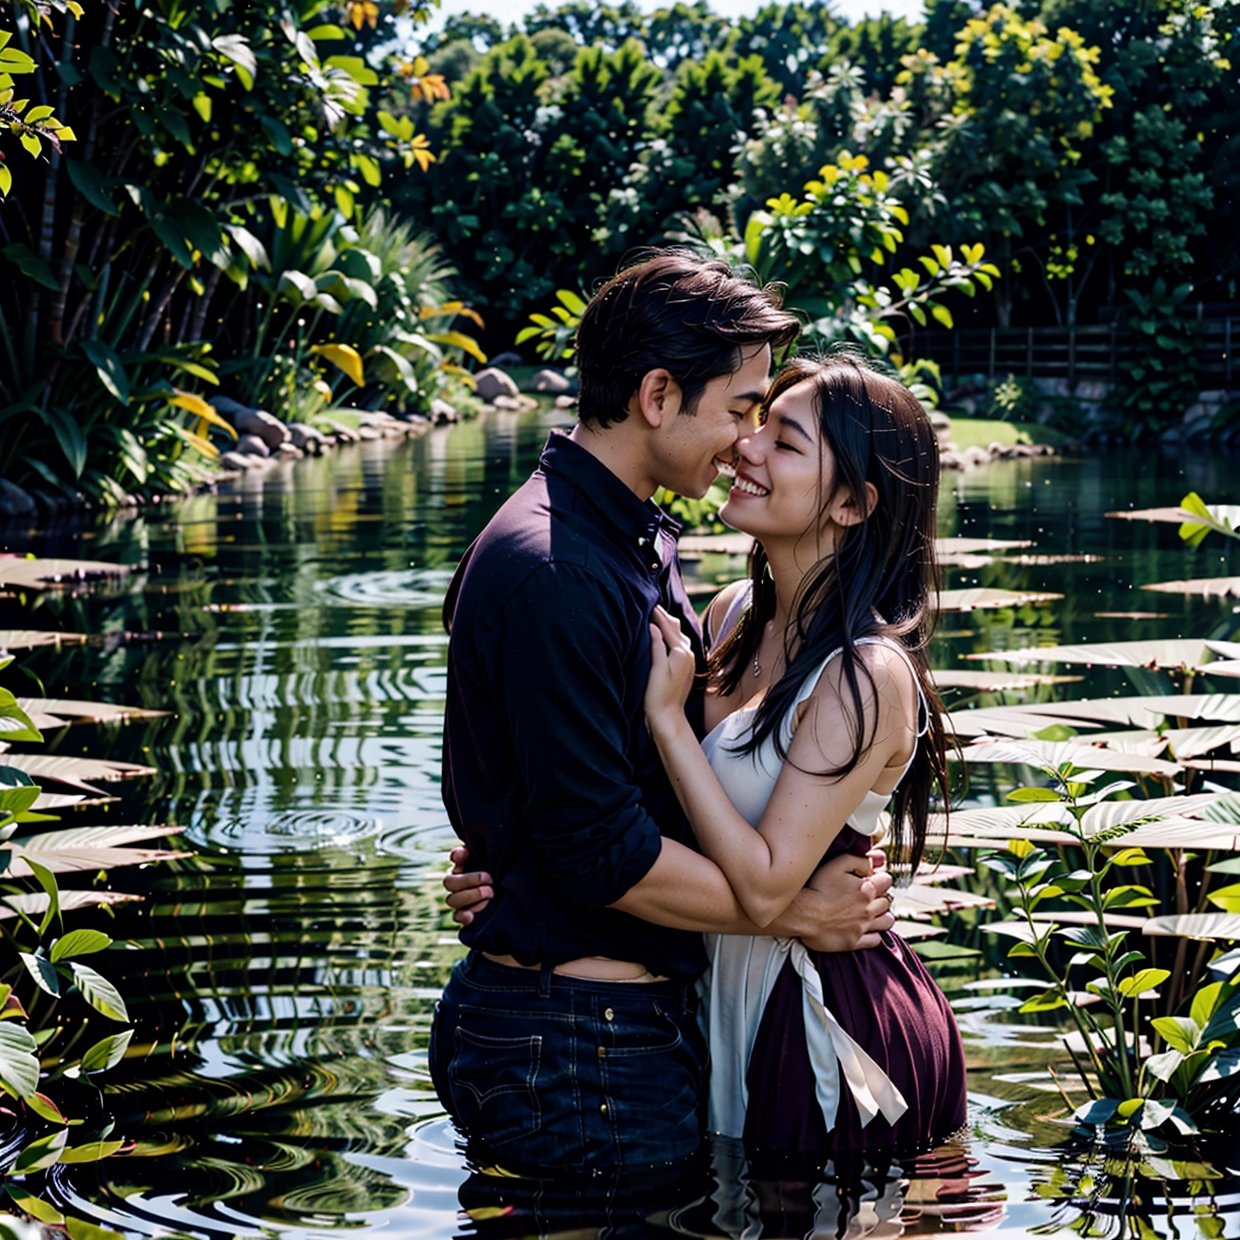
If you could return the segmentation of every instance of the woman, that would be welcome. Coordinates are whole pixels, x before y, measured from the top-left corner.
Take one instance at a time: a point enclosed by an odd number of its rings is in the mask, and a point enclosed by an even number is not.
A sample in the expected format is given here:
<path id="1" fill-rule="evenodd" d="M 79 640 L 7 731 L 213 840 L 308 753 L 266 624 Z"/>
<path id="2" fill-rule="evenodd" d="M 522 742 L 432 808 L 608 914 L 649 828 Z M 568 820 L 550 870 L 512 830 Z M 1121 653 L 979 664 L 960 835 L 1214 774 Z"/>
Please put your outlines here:
<path id="1" fill-rule="evenodd" d="M 682 709 L 694 671 L 689 644 L 669 617 L 656 613 L 646 718 L 703 851 L 722 868 L 747 913 L 760 926 L 778 917 L 824 856 L 866 851 L 881 812 L 890 806 L 892 852 L 906 866 L 916 867 L 924 848 L 932 784 L 946 794 L 945 739 L 925 654 L 936 575 L 933 538 L 938 469 L 934 431 L 914 396 L 855 355 L 789 362 L 771 386 L 762 427 L 739 443 L 736 476 L 721 515 L 728 524 L 757 538 L 749 580 L 726 588 L 707 611 L 707 631 L 713 634 L 706 738 L 699 748 Z M 904 941 L 890 932 L 873 952 L 812 953 L 797 941 L 712 935 L 707 1010 L 711 1051 L 711 1129 L 744 1140 L 749 1151 L 812 1156 L 921 1147 L 961 1126 L 965 1117 L 965 1071 L 959 1035 L 946 1000 Z"/>

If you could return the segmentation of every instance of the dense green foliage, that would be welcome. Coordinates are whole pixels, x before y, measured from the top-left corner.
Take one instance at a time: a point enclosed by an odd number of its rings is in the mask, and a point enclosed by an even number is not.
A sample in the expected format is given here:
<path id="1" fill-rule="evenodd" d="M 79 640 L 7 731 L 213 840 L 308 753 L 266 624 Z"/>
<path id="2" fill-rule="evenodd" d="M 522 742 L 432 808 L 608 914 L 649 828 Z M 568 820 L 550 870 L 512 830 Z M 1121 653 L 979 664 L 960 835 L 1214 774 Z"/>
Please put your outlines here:
<path id="1" fill-rule="evenodd" d="M 446 265 L 412 228 L 369 210 L 387 169 L 420 169 L 432 159 L 423 136 L 383 107 L 385 90 L 436 98 L 447 90 L 415 62 L 390 61 L 382 77 L 363 54 L 372 34 L 357 6 L 303 0 L 295 5 L 161 2 L 144 9 L 103 4 L 0 8 L 22 51 L 30 94 L 73 121 L 73 141 L 20 134 L 24 144 L 43 142 L 41 159 L 19 162 L 11 194 L 0 209 L 5 277 L 0 334 L 0 430 L 6 443 L 5 477 L 119 501 L 129 492 L 183 490 L 203 479 L 230 430 L 208 403 L 214 391 L 246 403 L 279 400 L 279 393 L 328 389 L 321 400 L 428 405 L 435 388 L 427 379 L 446 353 L 464 356 L 459 333 L 428 340 L 418 324 L 421 314 L 444 314 Z M 356 366 L 319 368 L 315 348 L 335 341 L 358 356 Z M 368 383 L 363 365 L 371 362 L 387 383 Z"/>
<path id="2" fill-rule="evenodd" d="M 562 288 L 586 289 L 632 247 L 696 234 L 744 236 L 750 220 L 848 156 L 866 156 L 907 212 L 903 266 L 934 244 L 981 244 L 1005 275 L 993 298 L 944 303 L 975 325 L 1071 324 L 1125 318 L 1140 299 L 1186 285 L 1191 301 L 1226 302 L 1234 296 L 1238 260 L 1230 216 L 1239 103 L 1235 75 L 1240 5 L 1167 0 L 1021 0 L 990 6 L 931 0 L 923 26 L 883 18 L 847 26 L 822 6 L 771 4 L 729 25 L 702 3 L 676 5 L 647 16 L 631 5 L 570 4 L 537 10 L 519 29 L 482 17 L 453 19 L 427 47 L 431 61 L 467 70 L 462 90 L 433 109 L 427 125 L 442 158 L 429 174 L 396 191 L 409 212 L 432 215 L 474 296 L 489 307 L 493 341 L 506 346 L 514 329 Z M 1134 427 L 1151 430 L 1182 410 L 1193 392 L 1180 355 L 1181 397 L 1150 415 L 1138 409 Z M 1142 386 L 1144 374 L 1122 376 L 1129 389 Z"/>

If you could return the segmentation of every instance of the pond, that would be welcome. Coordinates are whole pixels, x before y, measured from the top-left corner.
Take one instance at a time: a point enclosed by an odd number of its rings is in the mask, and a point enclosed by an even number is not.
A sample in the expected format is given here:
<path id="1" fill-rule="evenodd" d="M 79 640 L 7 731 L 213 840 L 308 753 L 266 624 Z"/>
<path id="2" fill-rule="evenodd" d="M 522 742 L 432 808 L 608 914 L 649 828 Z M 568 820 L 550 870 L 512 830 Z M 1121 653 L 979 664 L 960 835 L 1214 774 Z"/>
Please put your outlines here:
<path id="1" fill-rule="evenodd" d="M 101 636 L 86 647 L 31 651 L 19 661 L 42 687 L 6 675 L 17 693 L 101 699 L 170 712 L 159 717 L 50 733 L 48 752 L 102 756 L 149 765 L 154 776 L 108 785 L 118 800 L 80 812 L 71 823 L 172 823 L 184 828 L 180 860 L 108 874 L 110 884 L 145 900 L 81 918 L 124 942 L 102 965 L 122 986 L 138 1028 L 128 1058 L 108 1076 L 103 1110 L 87 1090 L 70 1100 L 93 1133 L 107 1111 L 124 1151 L 99 1164 L 55 1168 L 46 1192 L 60 1207 L 132 1236 L 530 1235 L 539 1208 L 567 1235 L 909 1235 L 940 1231 L 1159 1236 L 1240 1235 L 1240 1155 L 1234 1147 L 1150 1154 L 1139 1166 L 1070 1144 L 1060 1094 L 1047 1087 L 1045 1065 L 1058 1059 L 1049 1018 L 1015 1013 L 1021 989 L 1000 979 L 996 953 L 968 914 L 954 917 L 932 964 L 957 1011 L 970 1053 L 970 1126 L 958 1139 L 929 1156 L 836 1185 L 729 1187 L 658 1221 L 631 1224 L 617 1197 L 610 1232 L 543 1203 L 515 1213 L 465 1166 L 429 1085 L 424 1054 L 432 1005 L 459 951 L 438 885 L 452 837 L 437 791 L 445 645 L 438 608 L 456 558 L 534 462 L 553 414 L 501 415 L 437 430 L 419 441 L 366 443 L 235 484 L 234 489 L 93 526 L 8 539 L 7 549 L 144 563 L 146 570 L 114 584 L 0 602 L 0 626 L 75 630 Z M 1235 460 L 1114 448 L 1083 460 L 1025 459 L 946 478 L 940 533 L 1028 542 L 1028 547 L 950 567 L 946 584 L 1059 592 L 1061 600 L 945 618 L 935 665 L 960 666 L 965 653 L 1024 645 L 1155 636 L 1229 636 L 1236 626 L 1229 603 L 1142 592 L 1147 582 L 1225 573 L 1233 550 L 1220 539 L 1187 551 L 1170 526 L 1108 520 L 1107 510 L 1175 503 L 1191 488 L 1210 500 L 1234 499 Z M 737 574 L 739 561 L 708 553 L 686 559 L 690 578 L 704 585 Z M 1101 694 L 1124 688 L 1120 672 L 1074 668 Z"/>

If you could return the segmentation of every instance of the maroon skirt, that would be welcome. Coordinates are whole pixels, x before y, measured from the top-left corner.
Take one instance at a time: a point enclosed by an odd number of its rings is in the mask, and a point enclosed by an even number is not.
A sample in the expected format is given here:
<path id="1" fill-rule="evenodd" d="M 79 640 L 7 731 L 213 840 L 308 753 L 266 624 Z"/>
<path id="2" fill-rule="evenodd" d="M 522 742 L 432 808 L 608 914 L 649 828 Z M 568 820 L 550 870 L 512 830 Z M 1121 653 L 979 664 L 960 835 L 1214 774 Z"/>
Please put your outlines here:
<path id="1" fill-rule="evenodd" d="M 821 976 L 825 1001 L 842 1026 L 886 1073 L 908 1102 L 908 1110 L 892 1125 L 880 1113 L 864 1127 L 852 1094 L 843 1082 L 835 1125 L 828 1133 L 817 1098 L 804 1027 L 802 985 L 790 961 L 785 964 L 765 1008 L 747 1070 L 748 1105 L 743 1139 L 749 1151 L 823 1159 L 845 1153 L 911 1152 L 928 1147 L 958 1130 L 966 1119 L 966 1068 L 960 1035 L 948 1002 L 911 948 L 895 934 L 886 933 L 878 947 L 867 951 L 809 954 Z M 847 827 L 834 843 L 831 854 L 868 847 L 868 841 Z"/>

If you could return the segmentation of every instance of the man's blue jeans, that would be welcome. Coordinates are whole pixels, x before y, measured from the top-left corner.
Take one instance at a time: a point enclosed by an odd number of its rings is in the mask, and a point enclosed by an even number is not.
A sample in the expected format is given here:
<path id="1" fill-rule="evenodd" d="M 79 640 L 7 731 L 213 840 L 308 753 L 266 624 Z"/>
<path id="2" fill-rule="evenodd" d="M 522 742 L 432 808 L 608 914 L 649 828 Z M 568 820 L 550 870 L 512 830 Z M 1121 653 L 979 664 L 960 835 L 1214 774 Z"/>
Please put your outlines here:
<path id="1" fill-rule="evenodd" d="M 603 982 L 506 967 L 473 952 L 458 964 L 435 1012 L 430 1045 L 430 1072 L 439 1097 L 476 1156 L 519 1171 L 636 1171 L 690 1159 L 702 1143 L 706 1051 L 696 1015 L 696 998 L 692 984 Z"/>

